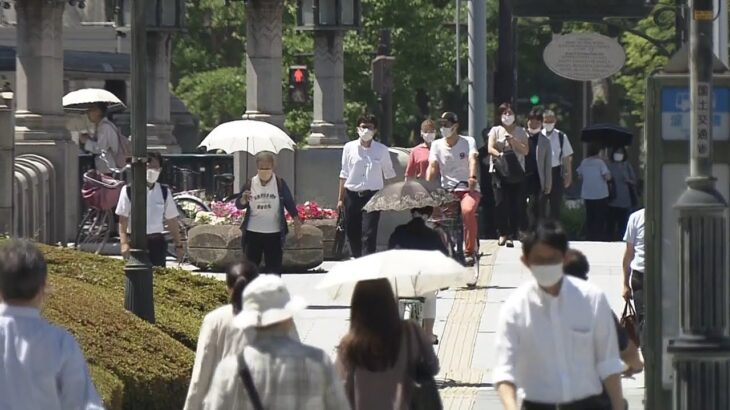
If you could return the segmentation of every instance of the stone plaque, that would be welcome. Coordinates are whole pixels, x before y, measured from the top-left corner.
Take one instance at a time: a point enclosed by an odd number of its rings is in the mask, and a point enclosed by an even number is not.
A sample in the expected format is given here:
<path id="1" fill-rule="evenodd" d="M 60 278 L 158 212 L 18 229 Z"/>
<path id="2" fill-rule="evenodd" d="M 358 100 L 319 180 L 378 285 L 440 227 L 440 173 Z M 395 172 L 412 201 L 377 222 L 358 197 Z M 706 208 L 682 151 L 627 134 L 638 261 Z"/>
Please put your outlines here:
<path id="1" fill-rule="evenodd" d="M 576 81 L 588 81 L 604 79 L 617 73 L 624 65 L 626 57 L 623 47 L 614 39 L 597 33 L 585 32 L 579 32 L 555 37 L 544 50 L 543 58 L 548 68 L 559 76 Z"/>

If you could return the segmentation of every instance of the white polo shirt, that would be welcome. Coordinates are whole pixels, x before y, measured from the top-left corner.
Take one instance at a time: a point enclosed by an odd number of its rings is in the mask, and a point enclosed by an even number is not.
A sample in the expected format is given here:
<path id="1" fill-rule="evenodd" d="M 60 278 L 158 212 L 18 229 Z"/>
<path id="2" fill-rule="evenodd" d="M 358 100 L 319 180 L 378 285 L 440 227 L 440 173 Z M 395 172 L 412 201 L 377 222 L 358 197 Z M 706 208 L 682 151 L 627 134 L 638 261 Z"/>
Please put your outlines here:
<path id="1" fill-rule="evenodd" d="M 634 250 L 634 257 L 630 264 L 630 269 L 645 273 L 645 245 L 644 241 L 645 233 L 645 210 L 641 209 L 630 215 L 624 237 L 625 242 L 632 245 Z"/>
<path id="2" fill-rule="evenodd" d="M 549 139 L 551 144 L 552 150 L 552 167 L 562 166 L 562 160 L 570 156 L 574 153 L 573 149 L 568 137 L 564 134 L 562 150 L 562 158 L 561 155 L 561 147 L 559 133 L 560 135 L 561 131 L 557 129 L 553 129 L 552 133 L 548 133 L 544 128 L 541 132 Z"/>
<path id="3" fill-rule="evenodd" d="M 167 200 L 164 200 L 161 186 L 159 183 L 155 183 L 151 190 L 148 187 L 147 202 L 147 235 L 165 232 L 164 221 L 171 219 L 177 218 L 179 214 L 176 205 L 172 196 L 172 192 L 168 187 L 168 193 Z M 131 211 L 131 200 L 127 195 L 125 186 L 121 191 L 116 211 L 117 215 L 126 217 L 130 217 Z M 128 232 L 131 232 L 131 222 L 128 226 Z"/>
<path id="4" fill-rule="evenodd" d="M 393 179 L 396 175 L 390 156 L 388 147 L 381 143 L 373 140 L 370 147 L 363 147 L 359 139 L 345 143 L 343 148 L 340 177 L 341 179 L 345 179 L 345 188 L 351 191 L 359 192 L 362 191 L 377 191 L 383 188 L 384 184 L 384 179 Z"/>

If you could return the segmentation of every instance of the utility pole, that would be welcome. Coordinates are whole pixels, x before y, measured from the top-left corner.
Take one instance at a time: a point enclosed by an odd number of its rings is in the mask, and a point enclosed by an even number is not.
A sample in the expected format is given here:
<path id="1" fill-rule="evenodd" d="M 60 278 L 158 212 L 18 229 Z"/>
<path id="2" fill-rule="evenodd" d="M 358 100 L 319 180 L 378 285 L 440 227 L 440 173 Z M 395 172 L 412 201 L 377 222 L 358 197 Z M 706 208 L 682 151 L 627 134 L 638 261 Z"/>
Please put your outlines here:
<path id="1" fill-rule="evenodd" d="M 514 26 L 510 0 L 499 0 L 499 16 L 498 39 L 497 62 L 497 69 L 495 73 L 494 94 L 494 104 L 500 104 L 506 102 L 513 105 L 513 110 L 518 111 L 515 99 L 515 67 Z"/>
<path id="2" fill-rule="evenodd" d="M 487 46 L 487 29 L 486 25 L 487 13 L 486 0 L 469 0 L 468 41 L 468 51 L 469 55 L 468 74 L 469 83 L 468 87 L 469 117 L 468 122 L 469 126 L 468 135 L 478 140 L 482 130 L 487 126 L 487 58 L 486 54 Z"/>
<path id="3" fill-rule="evenodd" d="M 380 33 L 380 38 L 377 55 L 372 64 L 372 71 L 373 79 L 372 86 L 378 95 L 380 116 L 379 132 L 381 143 L 389 146 L 389 141 L 393 136 L 393 96 L 392 94 L 394 83 L 392 68 L 396 57 L 390 56 L 391 40 L 391 33 L 390 29 L 383 29 Z"/>
<path id="4" fill-rule="evenodd" d="M 728 0 L 719 0 L 718 3 L 719 8 L 717 12 L 717 16 L 713 22 L 713 47 L 714 53 L 726 67 L 730 67 L 728 59 Z"/>
<path id="5" fill-rule="evenodd" d="M 674 355 L 674 384 L 673 388 L 674 410 L 702 409 L 707 410 L 725 410 L 730 408 L 730 392 L 727 385 L 730 380 L 730 311 L 727 244 L 728 227 L 726 202 L 715 186 L 715 179 L 712 175 L 712 154 L 713 38 L 714 0 L 693 0 L 690 11 L 690 30 L 689 63 L 691 112 L 690 117 L 690 176 L 686 179 L 687 188 L 675 205 L 679 213 L 678 229 L 680 293 L 680 336 L 670 341 L 667 351 Z"/>
<path id="6" fill-rule="evenodd" d="M 131 0 L 131 7 L 131 105 L 132 161 L 131 234 L 131 252 L 125 266 L 125 308 L 150 323 L 155 323 L 153 291 L 153 279 L 151 267 L 147 254 L 146 233 L 147 186 L 146 175 L 147 149 L 147 88 L 146 53 L 147 55 L 145 0 Z"/>

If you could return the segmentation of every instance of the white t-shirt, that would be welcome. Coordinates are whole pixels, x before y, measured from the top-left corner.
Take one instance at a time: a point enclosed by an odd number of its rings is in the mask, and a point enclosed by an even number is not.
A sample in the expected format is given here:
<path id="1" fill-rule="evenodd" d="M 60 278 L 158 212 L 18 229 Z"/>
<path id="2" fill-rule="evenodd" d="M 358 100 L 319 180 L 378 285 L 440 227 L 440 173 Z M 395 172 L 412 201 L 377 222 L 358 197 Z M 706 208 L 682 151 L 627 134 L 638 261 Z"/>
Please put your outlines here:
<path id="1" fill-rule="evenodd" d="M 645 236 L 645 232 L 644 228 L 645 224 L 645 210 L 641 209 L 630 215 L 624 237 L 625 242 L 632 245 L 634 250 L 634 257 L 630 264 L 631 269 L 636 271 L 645 272 L 645 245 L 644 240 Z"/>
<path id="2" fill-rule="evenodd" d="M 262 185 L 258 176 L 252 177 L 251 188 L 251 195 L 249 209 L 251 213 L 246 231 L 261 233 L 276 233 L 281 231 L 280 219 L 280 202 L 278 192 L 278 187 L 276 177 L 272 175 L 272 180 L 265 185 Z"/>
<path id="3" fill-rule="evenodd" d="M 553 131 L 548 134 L 544 128 L 541 132 L 550 140 L 552 149 L 552 167 L 562 166 L 562 160 L 570 156 L 574 153 L 572 146 L 566 134 L 564 134 L 562 150 L 562 159 L 561 156 L 561 152 L 560 135 L 561 131 L 557 129 L 553 129 Z"/>
<path id="4" fill-rule="evenodd" d="M 155 183 L 152 189 L 148 189 L 147 194 L 147 234 L 155 234 L 164 232 L 164 221 L 176 218 L 179 214 L 170 189 L 168 187 L 168 195 L 165 201 L 160 183 Z M 127 189 L 125 186 L 121 191 L 116 210 L 117 215 L 126 217 L 130 217 L 131 211 L 131 200 L 127 195 Z M 131 222 L 128 226 L 128 230 L 131 234 Z"/>
<path id="5" fill-rule="evenodd" d="M 595 200 L 607 198 L 609 194 L 606 176 L 610 176 L 610 172 L 606 164 L 601 158 L 590 157 L 583 160 L 577 170 L 578 174 L 582 176 L 582 186 L 581 197 L 586 200 Z"/>
<path id="6" fill-rule="evenodd" d="M 446 141 L 446 138 L 437 139 L 432 143 L 429 155 L 429 163 L 437 162 L 439 166 L 441 177 L 441 186 L 445 189 L 452 189 L 456 187 L 459 182 L 468 182 L 470 176 L 469 165 L 469 157 L 478 155 L 474 138 L 464 136 L 460 136 L 456 144 L 450 148 Z"/>

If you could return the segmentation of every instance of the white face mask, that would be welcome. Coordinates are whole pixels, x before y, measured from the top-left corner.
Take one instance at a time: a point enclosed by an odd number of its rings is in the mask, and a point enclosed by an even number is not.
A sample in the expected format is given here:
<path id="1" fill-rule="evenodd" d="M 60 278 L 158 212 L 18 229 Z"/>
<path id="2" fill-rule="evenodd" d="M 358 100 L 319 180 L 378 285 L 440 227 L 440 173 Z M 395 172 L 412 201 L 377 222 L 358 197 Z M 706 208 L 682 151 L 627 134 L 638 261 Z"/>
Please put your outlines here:
<path id="1" fill-rule="evenodd" d="M 359 128 L 358 126 L 357 132 L 359 136 L 359 137 L 362 141 L 367 142 L 373 139 L 374 133 L 374 131 L 366 128 Z"/>
<path id="2" fill-rule="evenodd" d="M 445 138 L 448 138 L 450 135 L 451 137 L 452 129 L 451 127 L 441 127 L 440 130 L 441 135 Z"/>
<path id="3" fill-rule="evenodd" d="M 539 285 L 543 287 L 549 287 L 554 285 L 559 282 L 563 275 L 563 264 L 561 263 L 551 265 L 536 265 L 530 266 L 530 270 Z"/>
<path id="4" fill-rule="evenodd" d="M 536 134 L 540 132 L 541 130 L 541 128 L 529 128 L 528 130 L 530 134 Z"/>
<path id="5" fill-rule="evenodd" d="M 615 162 L 619 162 L 623 161 L 624 157 L 624 155 L 620 153 L 616 153 L 612 155 Z"/>
<path id="6" fill-rule="evenodd" d="M 436 133 L 434 132 L 428 132 L 426 133 L 422 132 L 421 135 L 422 139 L 428 144 L 432 143 L 435 139 Z"/>
<path id="7" fill-rule="evenodd" d="M 508 114 L 507 115 L 503 115 L 501 118 L 503 125 L 509 126 L 513 124 L 515 120 L 515 119 L 514 115 Z"/>
<path id="8" fill-rule="evenodd" d="M 553 131 L 555 127 L 555 123 L 544 123 L 544 127 L 546 131 L 547 132 L 549 133 Z"/>
<path id="9" fill-rule="evenodd" d="M 148 184 L 152 184 L 156 183 L 160 175 L 160 170 L 158 169 L 147 169 L 146 174 L 146 179 Z"/>

